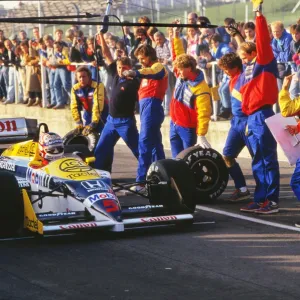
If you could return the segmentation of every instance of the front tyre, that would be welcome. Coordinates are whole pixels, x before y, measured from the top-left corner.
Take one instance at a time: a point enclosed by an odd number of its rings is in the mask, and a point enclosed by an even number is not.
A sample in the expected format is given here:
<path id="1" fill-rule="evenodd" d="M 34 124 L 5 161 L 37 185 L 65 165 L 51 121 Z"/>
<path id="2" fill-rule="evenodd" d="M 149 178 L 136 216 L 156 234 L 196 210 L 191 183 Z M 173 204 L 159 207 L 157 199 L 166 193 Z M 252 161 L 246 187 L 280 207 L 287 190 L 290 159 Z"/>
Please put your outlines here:
<path id="1" fill-rule="evenodd" d="M 195 210 L 195 206 L 196 188 L 194 178 L 189 168 L 184 161 L 181 160 L 165 159 L 154 162 L 150 167 L 147 174 L 147 181 L 152 182 L 149 184 L 150 204 L 162 204 L 167 207 L 170 213 L 193 213 Z"/>

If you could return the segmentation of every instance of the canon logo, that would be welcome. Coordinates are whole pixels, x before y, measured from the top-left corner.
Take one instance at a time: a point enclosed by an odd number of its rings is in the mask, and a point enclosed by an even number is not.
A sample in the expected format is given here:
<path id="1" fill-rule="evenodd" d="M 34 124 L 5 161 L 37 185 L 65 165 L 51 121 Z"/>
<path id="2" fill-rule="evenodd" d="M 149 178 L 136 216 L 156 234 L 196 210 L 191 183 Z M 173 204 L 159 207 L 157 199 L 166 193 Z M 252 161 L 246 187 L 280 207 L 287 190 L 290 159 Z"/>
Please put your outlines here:
<path id="1" fill-rule="evenodd" d="M 80 224 L 64 225 L 59 225 L 60 229 L 65 230 L 79 229 L 86 228 L 90 228 L 97 227 L 97 224 L 95 223 L 82 223 Z"/>
<path id="2" fill-rule="evenodd" d="M 177 217 L 175 216 L 162 216 L 158 217 L 144 218 L 141 218 L 141 221 L 144 222 L 163 222 L 168 221 L 177 220 Z"/>
<path id="3" fill-rule="evenodd" d="M 0 123 L 0 132 L 6 131 L 8 132 L 13 131 L 17 131 L 17 127 L 16 122 L 15 120 L 9 120 L 2 122 L 1 120 Z"/>

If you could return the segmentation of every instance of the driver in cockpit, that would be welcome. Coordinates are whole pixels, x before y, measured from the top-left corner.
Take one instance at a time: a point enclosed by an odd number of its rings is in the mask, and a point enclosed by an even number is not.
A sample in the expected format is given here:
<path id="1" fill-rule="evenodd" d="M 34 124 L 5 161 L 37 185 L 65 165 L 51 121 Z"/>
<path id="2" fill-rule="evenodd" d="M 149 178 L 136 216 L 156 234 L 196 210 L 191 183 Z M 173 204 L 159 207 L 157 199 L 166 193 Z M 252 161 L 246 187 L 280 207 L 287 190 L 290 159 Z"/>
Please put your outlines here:
<path id="1" fill-rule="evenodd" d="M 64 155 L 64 146 L 62 138 L 57 134 L 52 132 L 47 132 L 49 133 L 41 133 L 34 158 L 33 159 L 29 164 L 30 167 L 35 168 L 40 168 L 46 166 L 50 162 L 57 159 L 62 158 Z"/>

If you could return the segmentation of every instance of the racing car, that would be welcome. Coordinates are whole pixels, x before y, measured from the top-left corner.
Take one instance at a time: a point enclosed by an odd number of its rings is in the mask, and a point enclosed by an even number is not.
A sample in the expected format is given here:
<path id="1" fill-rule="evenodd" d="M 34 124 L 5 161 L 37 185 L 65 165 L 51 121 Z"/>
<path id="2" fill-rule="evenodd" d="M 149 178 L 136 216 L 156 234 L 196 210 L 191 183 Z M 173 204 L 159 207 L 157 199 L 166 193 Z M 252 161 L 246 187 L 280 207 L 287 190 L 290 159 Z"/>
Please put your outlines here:
<path id="1" fill-rule="evenodd" d="M 0 157 L 0 188 L 1 198 L 0 221 L 0 237 L 15 236 L 29 232 L 38 235 L 45 235 L 55 232 L 63 232 L 99 229 L 116 232 L 121 232 L 128 228 L 166 224 L 184 224 L 192 222 L 195 209 L 195 198 L 196 186 L 192 172 L 186 163 L 182 160 L 169 159 L 157 161 L 150 166 L 145 183 L 147 190 L 147 198 L 150 204 L 132 205 L 121 205 L 116 192 L 121 189 L 127 189 L 137 183 L 123 184 L 117 183 L 113 184 L 110 173 L 105 171 L 92 168 L 90 164 L 94 159 L 85 155 L 81 145 L 75 145 L 65 146 L 65 153 L 63 157 L 50 162 L 46 165 L 39 168 L 33 167 L 31 163 L 37 153 L 39 137 L 42 132 L 49 132 L 48 126 L 42 122 L 34 131 L 35 123 L 28 119 L 22 118 L 0 120 L 0 121 L 0 147 L 3 151 Z M 28 123 L 32 125 L 29 130 Z M 18 143 L 12 143 L 15 139 Z M 4 123 L 6 127 L 1 127 Z"/>

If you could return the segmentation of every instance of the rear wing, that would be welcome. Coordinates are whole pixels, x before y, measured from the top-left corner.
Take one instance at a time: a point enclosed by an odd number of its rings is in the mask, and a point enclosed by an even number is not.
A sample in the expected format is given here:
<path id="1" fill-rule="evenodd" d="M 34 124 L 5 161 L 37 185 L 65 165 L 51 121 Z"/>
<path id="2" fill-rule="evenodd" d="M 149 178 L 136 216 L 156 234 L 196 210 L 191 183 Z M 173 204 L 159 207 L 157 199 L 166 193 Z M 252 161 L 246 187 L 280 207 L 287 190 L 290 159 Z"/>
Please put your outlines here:
<path id="1" fill-rule="evenodd" d="M 6 118 L 4 119 L 0 119 L 0 150 L 3 150 L 7 148 L 12 144 L 32 139 L 34 138 L 37 132 L 38 124 L 36 119 L 18 118 Z"/>

